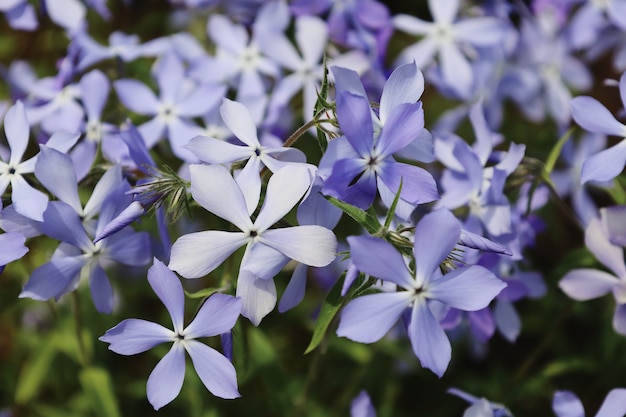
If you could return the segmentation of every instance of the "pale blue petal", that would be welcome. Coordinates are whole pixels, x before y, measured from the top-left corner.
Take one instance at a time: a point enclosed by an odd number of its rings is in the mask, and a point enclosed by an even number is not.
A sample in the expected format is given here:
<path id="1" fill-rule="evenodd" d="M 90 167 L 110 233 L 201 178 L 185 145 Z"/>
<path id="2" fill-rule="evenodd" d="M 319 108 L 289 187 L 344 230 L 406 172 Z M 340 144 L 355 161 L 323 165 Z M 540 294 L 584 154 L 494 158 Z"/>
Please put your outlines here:
<path id="1" fill-rule="evenodd" d="M 186 348 L 192 360 L 193 365 L 200 378 L 207 389 L 215 396 L 226 399 L 231 399 L 240 397 L 237 386 L 237 382 L 236 371 L 232 363 L 224 356 L 215 350 L 199 342 L 193 341 L 186 342 Z"/>
<path id="2" fill-rule="evenodd" d="M 210 212 L 232 223 L 244 231 L 249 231 L 252 227 L 252 222 L 247 211 L 244 195 L 226 168 L 220 165 L 194 165 L 189 166 L 191 178 L 191 192 L 194 199 L 203 207 Z"/>
<path id="3" fill-rule="evenodd" d="M 40 191 L 34 188 L 20 175 L 11 175 L 12 197 L 12 201 L 16 211 L 22 215 L 36 221 L 43 221 L 43 215 L 48 203 L 48 197 Z"/>
<path id="4" fill-rule="evenodd" d="M 496 295 L 497 295 L 507 286 L 504 282 L 496 277 L 492 272 L 481 266 L 475 265 L 471 266 L 459 268 L 437 279 L 431 281 L 425 296 L 431 298 L 438 300 L 460 310 L 471 311 L 479 310 L 486 307 Z"/>
<path id="5" fill-rule="evenodd" d="M 415 302 L 413 307 L 409 324 L 407 330 L 414 352 L 420 361 L 422 366 L 429 369 L 434 372 L 437 376 L 441 377 L 445 372 L 451 359 L 451 345 L 444 331 L 431 312 L 427 303 L 423 298 Z"/>
<path id="6" fill-rule="evenodd" d="M 156 96 L 153 91 L 149 89 L 146 85 L 138 81 L 129 79 L 122 79 L 114 82 L 114 87 L 119 98 L 122 104 L 134 112 L 147 115 L 154 115 L 158 113 L 160 104 Z"/>
<path id="7" fill-rule="evenodd" d="M 11 152 L 9 164 L 15 166 L 21 161 L 29 141 L 29 126 L 25 110 L 21 101 L 17 101 L 7 112 L 4 119 L 4 128 L 6 136 Z"/>
<path id="8" fill-rule="evenodd" d="M 581 183 L 584 184 L 589 181 L 598 181 L 602 182 L 611 180 L 619 175 L 623 170 L 626 163 L 626 140 L 623 140 L 615 145 L 591 156 L 584 161 L 581 173 Z M 626 132 L 622 132 L 624 133 L 626 137 Z"/>
<path id="9" fill-rule="evenodd" d="M 74 290 L 78 284 L 80 270 L 89 261 L 82 256 L 70 257 L 62 256 L 51 260 L 34 270 L 19 296 L 19 298 L 30 298 L 36 300 L 44 301 L 53 298 L 58 299 L 63 295 Z"/>
<path id="10" fill-rule="evenodd" d="M 392 245 L 384 240 L 364 235 L 359 236 L 351 236 L 347 238 L 350 248 L 350 253 L 353 264 L 362 272 L 374 277 L 395 283 L 405 289 L 411 289 L 415 288 L 415 281 L 411 273 L 409 272 L 402 256 Z"/>
<path id="11" fill-rule="evenodd" d="M 428 0 L 428 5 L 433 17 L 434 22 L 445 24 L 449 24 L 453 22 L 458 12 L 460 4 L 460 0 Z"/>
<path id="12" fill-rule="evenodd" d="M 399 292 L 372 294 L 358 297 L 350 301 L 343 309 L 341 313 L 339 325 L 337 331 L 337 335 L 362 343 L 372 343 L 377 341 L 383 337 L 400 318 L 403 312 L 408 308 L 412 301 L 413 293 L 404 291 L 406 292 Z"/>
<path id="13" fill-rule="evenodd" d="M 473 71 L 471 65 L 458 48 L 457 46 L 451 43 L 447 43 L 442 46 L 440 50 L 441 69 L 443 80 L 446 84 L 452 88 L 463 98 L 469 97 L 474 80 Z"/>
<path id="14" fill-rule="evenodd" d="M 559 286 L 569 297 L 579 301 L 584 301 L 600 297 L 612 291 L 613 288 L 618 285 L 620 281 L 615 277 L 603 271 L 592 269 L 574 269 L 565 275 L 559 282 Z"/>
<path id="15" fill-rule="evenodd" d="M 165 306 L 171 317 L 175 332 L 180 335 L 184 327 L 184 292 L 179 278 L 158 259 L 154 258 L 153 265 L 148 269 L 147 278 L 149 283 L 155 293 Z"/>
<path id="16" fill-rule="evenodd" d="M 89 219 L 99 213 L 103 203 L 109 197 L 110 197 L 114 190 L 121 186 L 123 182 L 121 167 L 118 163 L 109 168 L 100 179 L 94 188 L 89 199 L 85 205 L 84 212 L 84 216 Z"/>
<path id="17" fill-rule="evenodd" d="M 216 293 L 209 297 L 204 303 L 190 324 L 184 330 L 183 334 L 186 339 L 194 339 L 202 337 L 209 337 L 218 335 L 229 332 L 234 326 L 241 312 L 242 304 L 240 299 L 224 294 Z"/>
<path id="18" fill-rule="evenodd" d="M 257 135 L 257 129 L 248 109 L 242 104 L 225 98 L 220 109 L 220 113 L 223 120 L 226 125 L 237 138 L 250 147 L 255 148 L 259 147 L 260 145 Z"/>
<path id="19" fill-rule="evenodd" d="M 264 244 L 258 242 L 253 243 L 248 246 L 240 265 L 240 270 L 250 272 L 261 279 L 270 279 L 275 277 L 286 265 L 291 259 L 278 251 Z"/>
<path id="20" fill-rule="evenodd" d="M 110 281 L 102 267 L 96 262 L 92 262 L 90 266 L 89 279 L 90 293 L 91 291 L 92 299 L 97 311 L 104 314 L 111 314 L 113 307 L 113 290 Z"/>
<path id="21" fill-rule="evenodd" d="M 176 336 L 174 332 L 156 323 L 139 319 L 126 319 L 107 331 L 99 340 L 110 344 L 109 349 L 116 353 L 124 355 L 133 355 L 144 352 L 164 342 L 172 342 Z"/>
<path id="22" fill-rule="evenodd" d="M 594 98 L 586 96 L 579 96 L 571 100 L 570 104 L 572 111 L 572 116 L 578 125 L 591 132 L 626 137 L 626 126 L 618 121 L 614 117 L 607 108 Z"/>
<path id="23" fill-rule="evenodd" d="M 380 101 L 380 120 L 384 126 L 386 121 L 392 110 L 401 104 L 408 103 L 416 103 L 420 98 L 424 90 L 424 78 L 422 73 L 414 62 L 411 62 L 400 66 L 393 71 L 384 85 Z"/>
<path id="24" fill-rule="evenodd" d="M 304 297 L 305 293 L 308 268 L 306 265 L 299 263 L 295 267 L 290 280 L 279 302 L 278 311 L 281 313 L 288 311 L 298 305 Z"/>
<path id="25" fill-rule="evenodd" d="M 510 302 L 498 299 L 496 302 L 494 313 L 497 326 L 500 332 L 509 342 L 514 343 L 521 332 L 521 320 L 518 313 Z"/>
<path id="26" fill-rule="evenodd" d="M 313 225 L 298 226 L 278 229 L 273 229 L 265 231 L 259 241 L 277 250 L 292 259 L 310 266 L 322 267 L 331 263 L 336 258 L 337 241 L 335 236 L 332 231 L 321 226 Z"/>
<path id="27" fill-rule="evenodd" d="M 387 124 L 384 125 L 376 146 L 377 151 L 382 158 L 402 150 L 418 137 L 424 127 L 424 114 L 421 101 L 416 103 L 403 103 L 399 104 L 393 109 L 389 113 Z"/>
<path id="28" fill-rule="evenodd" d="M 609 392 L 600 408 L 595 417 L 623 417 L 626 413 L 626 389 L 622 388 L 617 388 L 619 389 L 614 389 Z"/>
<path id="29" fill-rule="evenodd" d="M 151 256 L 151 250 L 150 235 L 146 232 L 136 232 L 130 227 L 121 230 L 103 241 L 103 245 L 106 245 L 106 250 L 108 257 L 122 264 L 132 266 L 143 266 L 149 263 Z"/>
<path id="30" fill-rule="evenodd" d="M 451 212 L 445 209 L 439 209 L 424 216 L 415 229 L 414 255 L 415 257 L 415 269 L 417 284 L 419 286 L 426 284 L 430 281 L 431 276 L 439 266 L 444 259 L 448 256 L 458 241 L 461 233 L 461 225 Z"/>
<path id="31" fill-rule="evenodd" d="M 178 396 L 183 384 L 185 372 L 185 350 L 181 343 L 174 343 L 170 350 L 158 363 L 150 375 L 147 382 L 147 398 L 155 410 L 159 410 L 163 406 L 168 404 Z"/>
<path id="32" fill-rule="evenodd" d="M 626 304 L 620 304 L 618 303 L 615 309 L 612 322 L 614 328 L 617 333 L 621 335 L 626 336 Z"/>
<path id="33" fill-rule="evenodd" d="M 196 155 L 201 161 L 212 164 L 220 164 L 233 162 L 249 158 L 255 152 L 251 147 L 235 145 L 223 140 L 201 136 L 196 136 L 189 141 L 185 147 Z"/>
<path id="34" fill-rule="evenodd" d="M 78 214 L 82 214 L 82 206 L 79 199 L 76 175 L 72 161 L 68 155 L 48 147 L 44 145 L 40 145 L 40 152 L 35 167 L 35 175 L 40 182 L 54 195 L 74 209 Z"/>
<path id="35" fill-rule="evenodd" d="M 552 405 L 553 410 L 557 417 L 585 417 L 585 412 L 582 404 L 576 395 L 569 391 L 557 391 L 554 395 Z"/>
<path id="36" fill-rule="evenodd" d="M 267 229 L 285 216 L 300 200 L 309 188 L 313 180 L 313 175 L 307 165 L 303 164 L 289 164 L 282 168 L 272 175 L 268 183 L 265 200 L 260 212 L 254 224 L 255 228 L 260 231 Z"/>
<path id="37" fill-rule="evenodd" d="M 273 279 L 261 279 L 257 277 L 252 273 L 247 271 L 241 271 L 239 275 L 237 283 L 236 296 L 242 299 L 242 306 L 241 315 L 249 319 L 253 325 L 258 326 L 263 318 L 273 310 L 275 306 L 277 298 L 276 288 Z"/>
<path id="38" fill-rule="evenodd" d="M 171 259 L 168 267 L 186 278 L 198 278 L 207 274 L 216 268 L 227 258 L 240 247 L 244 245 L 249 238 L 243 233 L 218 231 L 206 231 L 188 234 L 181 236 L 173 245 L 171 251 Z"/>
<path id="39" fill-rule="evenodd" d="M 43 217 L 44 222 L 42 226 L 42 231 L 47 235 L 55 239 L 68 243 L 81 249 L 85 252 L 90 252 L 94 247 L 84 228 L 81 220 L 78 214 L 67 204 L 59 201 L 51 201 L 48 205 Z"/>
<path id="40" fill-rule="evenodd" d="M 328 28 L 325 21 L 315 16 L 301 16 L 296 19 L 295 28 L 295 35 L 296 43 L 302 53 L 305 62 L 312 66 L 321 62 L 322 56 L 327 45 L 328 33 Z"/>
<path id="41" fill-rule="evenodd" d="M 257 209 L 261 193 L 262 181 L 260 174 L 261 164 L 261 160 L 256 155 L 252 155 L 242 170 L 237 173 L 236 172 L 235 181 L 242 193 L 243 193 L 246 205 L 246 210 L 249 216 Z"/>
<path id="42" fill-rule="evenodd" d="M 605 233 L 601 220 L 595 217 L 590 220 L 585 232 L 585 245 L 601 263 L 615 273 L 619 278 L 626 279 L 626 266 L 624 262 L 623 248 L 614 245 L 609 241 L 608 237 Z"/>
<path id="43" fill-rule="evenodd" d="M 161 102 L 170 104 L 174 102 L 181 89 L 185 71 L 182 63 L 179 57 L 173 53 L 164 53 L 156 62 L 154 68 L 155 78 L 160 91 L 160 100 Z"/>
<path id="44" fill-rule="evenodd" d="M 108 97 L 110 87 L 110 83 L 107 77 L 99 70 L 92 70 L 81 78 L 79 83 L 81 90 L 81 96 L 85 110 L 89 120 L 100 120 L 104 105 L 105 105 Z"/>
<path id="45" fill-rule="evenodd" d="M 0 247 L 3 249 L 0 252 L 0 266 L 3 266 L 24 256 L 30 249 L 24 245 L 26 239 L 25 236 L 19 233 L 11 232 L 6 233 L 0 234 Z"/>
<path id="46" fill-rule="evenodd" d="M 371 109 L 367 98 L 347 92 L 340 91 L 336 97 L 337 117 L 340 127 L 347 139 L 360 156 L 367 159 L 373 147 L 373 128 L 371 114 Z"/>

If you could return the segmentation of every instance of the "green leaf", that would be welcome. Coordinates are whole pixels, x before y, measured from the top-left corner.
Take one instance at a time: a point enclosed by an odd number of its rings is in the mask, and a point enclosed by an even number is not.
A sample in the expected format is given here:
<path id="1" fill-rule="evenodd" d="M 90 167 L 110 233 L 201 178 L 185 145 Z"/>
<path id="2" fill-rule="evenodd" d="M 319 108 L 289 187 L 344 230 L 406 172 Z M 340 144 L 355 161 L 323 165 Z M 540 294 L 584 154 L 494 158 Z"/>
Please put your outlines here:
<path id="1" fill-rule="evenodd" d="M 382 229 L 382 225 L 380 223 L 377 218 L 369 214 L 363 210 L 350 204 L 344 202 L 333 197 L 326 197 L 332 204 L 339 208 L 345 213 L 351 217 L 358 223 L 366 229 L 369 233 L 373 235 L 378 233 Z"/>
<path id="2" fill-rule="evenodd" d="M 120 415 L 118 404 L 113 389 L 112 383 L 108 372 L 102 368 L 90 367 L 81 371 L 79 377 L 80 382 L 89 400 L 94 412 L 101 417 L 119 417 Z"/>
<path id="3" fill-rule="evenodd" d="M 217 292 L 220 288 L 212 287 L 208 287 L 210 288 L 205 288 L 195 292 L 192 292 L 184 291 L 186 296 L 191 299 L 206 298 L 212 295 Z"/>
<path id="4" fill-rule="evenodd" d="M 45 338 L 39 346 L 41 348 L 34 353 L 25 364 L 17 382 L 15 400 L 17 404 L 25 404 L 32 400 L 38 393 L 43 382 L 48 376 L 48 372 L 56 355 L 59 351 L 59 345 L 56 336 L 45 340 Z"/>
<path id="5" fill-rule="evenodd" d="M 322 341 L 329 326 L 339 310 L 342 304 L 343 298 L 341 295 L 341 291 L 345 277 L 345 272 L 337 281 L 328 294 L 323 303 L 314 329 L 312 339 L 304 353 L 307 354 L 314 350 Z"/>
<path id="6" fill-rule="evenodd" d="M 402 177 L 399 185 L 398 190 L 391 205 L 389 209 L 385 220 L 384 229 L 385 231 L 388 230 L 391 223 L 395 214 L 395 212 L 400 196 L 403 185 L 403 179 Z"/>
<path id="7" fill-rule="evenodd" d="M 613 183 L 613 187 L 607 190 L 615 202 L 619 205 L 626 205 L 626 192 L 623 184 L 624 180 L 620 175 Z"/>
<path id="8" fill-rule="evenodd" d="M 546 161 L 544 169 L 545 176 L 549 178 L 549 176 L 554 168 L 560 154 L 564 145 L 571 136 L 573 132 L 573 128 L 571 128 L 562 136 L 554 146 L 550 152 Z"/>

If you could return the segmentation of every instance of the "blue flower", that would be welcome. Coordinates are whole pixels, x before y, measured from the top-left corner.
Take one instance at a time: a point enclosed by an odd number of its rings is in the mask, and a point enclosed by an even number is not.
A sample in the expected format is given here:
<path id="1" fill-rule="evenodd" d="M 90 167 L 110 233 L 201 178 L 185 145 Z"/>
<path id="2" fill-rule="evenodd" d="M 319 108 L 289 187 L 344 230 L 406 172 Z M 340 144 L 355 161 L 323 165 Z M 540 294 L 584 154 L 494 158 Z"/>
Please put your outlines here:
<path id="1" fill-rule="evenodd" d="M 156 323 L 139 319 L 126 319 L 107 331 L 99 340 L 110 343 L 109 349 L 121 355 L 132 355 L 144 352 L 162 343 L 173 342 L 172 348 L 158 363 L 148 378 L 147 387 L 148 400 L 156 410 L 171 402 L 179 393 L 182 387 L 185 373 L 185 350 L 189 353 L 194 367 L 203 383 L 210 392 L 216 396 L 228 399 L 239 397 L 235 368 L 227 358 L 212 348 L 194 339 L 215 336 L 231 331 L 241 311 L 241 300 L 225 294 L 214 294 L 204 303 L 193 320 L 187 327 L 183 327 L 184 319 L 184 294 L 182 286 L 177 276 L 155 257 L 153 265 L 148 272 L 148 280 L 154 291 L 164 304 L 172 319 L 174 330 L 168 329 Z"/>

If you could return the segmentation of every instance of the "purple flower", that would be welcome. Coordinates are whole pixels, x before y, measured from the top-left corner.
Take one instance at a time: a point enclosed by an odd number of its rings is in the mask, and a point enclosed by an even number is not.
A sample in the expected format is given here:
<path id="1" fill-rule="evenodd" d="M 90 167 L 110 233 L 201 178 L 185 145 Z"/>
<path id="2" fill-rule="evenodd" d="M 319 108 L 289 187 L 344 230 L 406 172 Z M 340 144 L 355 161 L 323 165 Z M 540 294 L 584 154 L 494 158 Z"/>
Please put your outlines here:
<path id="1" fill-rule="evenodd" d="M 359 297 L 349 302 L 342 312 L 337 334 L 362 343 L 372 343 L 383 337 L 405 312 L 406 326 L 413 350 L 422 365 L 441 377 L 445 371 L 451 358 L 451 345 L 441 326 L 431 310 L 431 301 L 436 301 L 464 311 L 473 311 L 485 308 L 506 285 L 489 271 L 481 266 L 462 267 L 444 275 L 439 272 L 440 264 L 445 261 L 457 243 L 461 233 L 461 225 L 449 211 L 441 209 L 428 214 L 416 226 L 413 252 L 415 271 L 408 270 L 406 261 L 395 248 L 385 241 L 373 237 L 361 236 L 348 238 L 353 263 L 361 272 L 396 284 L 400 288 L 394 292 L 383 292 Z"/>
<path id="2" fill-rule="evenodd" d="M 240 314 L 241 302 L 238 298 L 222 294 L 214 294 L 206 300 L 190 324 L 184 328 L 184 292 L 178 277 L 156 258 L 148 273 L 148 280 L 152 288 L 167 309 L 172 319 L 174 331 L 153 322 L 139 319 L 126 319 L 107 331 L 99 340 L 110 344 L 109 349 L 121 355 L 133 355 L 144 352 L 162 343 L 173 342 L 172 348 L 158 363 L 148 378 L 147 387 L 147 398 L 156 411 L 177 397 L 182 387 L 185 373 L 185 350 L 190 355 L 194 368 L 205 386 L 213 395 L 226 399 L 239 398 L 235 368 L 227 358 L 212 348 L 194 339 L 219 335 L 230 332 Z"/>
<path id="3" fill-rule="evenodd" d="M 11 262 L 21 258 L 30 250 L 24 245 L 25 241 L 25 237 L 22 234 L 14 232 L 9 232 L 0 234 L 0 248 L 3 248 L 0 252 L 0 273 L 3 267 Z"/>

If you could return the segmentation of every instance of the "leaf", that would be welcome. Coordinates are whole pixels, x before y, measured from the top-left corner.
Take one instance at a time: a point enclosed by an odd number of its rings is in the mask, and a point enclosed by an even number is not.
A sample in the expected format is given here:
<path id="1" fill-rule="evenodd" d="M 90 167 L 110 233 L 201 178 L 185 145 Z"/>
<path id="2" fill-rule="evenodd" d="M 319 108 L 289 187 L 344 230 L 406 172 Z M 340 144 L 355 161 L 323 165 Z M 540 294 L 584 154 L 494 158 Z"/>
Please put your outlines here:
<path id="1" fill-rule="evenodd" d="M 549 178 L 550 175 L 556 163 L 564 145 L 571 136 L 573 132 L 573 128 L 567 131 L 557 142 L 551 150 L 549 154 L 545 164 L 544 169 L 545 176 Z"/>
<path id="2" fill-rule="evenodd" d="M 206 288 L 193 292 L 184 291 L 186 296 L 191 299 L 206 298 L 212 295 L 217 292 L 221 288 L 212 287 L 208 287 L 210 288 Z"/>
<path id="3" fill-rule="evenodd" d="M 120 415 L 117 399 L 114 393 L 111 379 L 108 372 L 102 368 L 92 367 L 88 367 L 80 372 L 79 377 L 80 382 L 92 406 L 94 412 L 101 417 L 119 417 Z"/>
<path id="4" fill-rule="evenodd" d="M 333 197 L 325 197 L 334 205 L 339 208 L 345 213 L 351 217 L 358 223 L 366 229 L 370 234 L 375 235 L 381 230 L 382 226 L 376 217 L 369 214 L 363 210 L 350 204 L 344 202 Z"/>
<path id="5" fill-rule="evenodd" d="M 53 360 L 59 350 L 58 338 L 54 337 L 47 340 L 43 339 L 39 347 L 42 348 L 32 354 L 29 361 L 25 364 L 17 382 L 15 400 L 17 404 L 26 404 L 36 396 L 44 380 L 46 379 Z"/>
<path id="6" fill-rule="evenodd" d="M 384 229 L 385 231 L 389 229 L 389 225 L 390 226 L 394 216 L 398 201 L 400 197 L 401 192 L 403 185 L 403 178 L 401 178 L 397 193 L 396 194 L 392 203 L 389 209 L 385 220 Z"/>
<path id="7" fill-rule="evenodd" d="M 337 281 L 326 297 L 323 303 L 316 322 L 311 341 L 303 354 L 307 354 L 314 350 L 321 342 L 330 324 L 341 307 L 343 299 L 341 292 L 345 276 L 345 272 Z"/>

